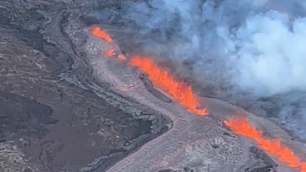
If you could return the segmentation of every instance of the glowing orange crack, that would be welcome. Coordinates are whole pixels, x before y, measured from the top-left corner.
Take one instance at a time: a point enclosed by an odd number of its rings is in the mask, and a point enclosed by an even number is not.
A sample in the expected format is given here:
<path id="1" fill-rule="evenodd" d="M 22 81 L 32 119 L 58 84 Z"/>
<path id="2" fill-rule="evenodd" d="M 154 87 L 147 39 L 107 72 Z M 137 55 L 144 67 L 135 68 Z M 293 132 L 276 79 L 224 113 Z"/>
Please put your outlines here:
<path id="1" fill-rule="evenodd" d="M 300 160 L 288 147 L 281 145 L 280 140 L 278 139 L 271 141 L 263 137 L 262 132 L 258 130 L 253 126 L 251 126 L 246 118 L 238 117 L 234 117 L 229 120 L 224 122 L 227 127 L 228 127 L 236 134 L 242 135 L 255 141 L 258 146 L 262 149 L 268 153 L 277 157 L 279 161 L 283 162 L 287 164 L 291 167 L 295 168 L 299 167 L 301 170 L 301 172 L 306 172 L 306 164 L 301 162 Z"/>

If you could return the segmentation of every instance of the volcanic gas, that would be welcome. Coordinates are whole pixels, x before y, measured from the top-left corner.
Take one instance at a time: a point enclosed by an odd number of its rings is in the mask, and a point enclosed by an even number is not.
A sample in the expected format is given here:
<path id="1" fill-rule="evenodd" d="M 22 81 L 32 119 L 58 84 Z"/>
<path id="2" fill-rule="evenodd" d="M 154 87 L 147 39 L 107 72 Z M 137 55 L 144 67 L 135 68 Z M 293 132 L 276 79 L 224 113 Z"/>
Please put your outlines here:
<path id="1" fill-rule="evenodd" d="M 129 60 L 128 64 L 131 66 L 136 67 L 143 72 L 147 74 L 149 78 L 153 83 L 153 84 L 167 93 L 173 97 L 180 105 L 184 107 L 190 112 L 201 116 L 209 114 L 209 109 L 196 109 L 199 103 L 195 94 L 194 94 L 191 86 L 185 83 L 177 81 L 173 75 L 166 69 L 157 65 L 151 57 L 138 55 L 133 55 L 128 59 L 121 54 L 116 59 Z M 262 132 L 257 129 L 249 124 L 247 117 L 234 117 L 224 122 L 225 125 L 231 129 L 233 133 L 243 136 L 254 141 L 261 149 L 274 156 L 281 162 L 285 163 L 289 166 L 295 168 L 300 168 L 300 172 L 306 172 L 306 163 L 301 161 L 289 147 L 282 145 L 280 140 L 278 139 L 271 141 L 267 139 L 263 136 Z M 113 42 L 110 36 L 99 28 L 95 27 L 91 30 L 92 34 L 108 42 Z M 106 51 L 106 56 L 110 57 L 114 55 L 115 49 L 110 49 Z"/>

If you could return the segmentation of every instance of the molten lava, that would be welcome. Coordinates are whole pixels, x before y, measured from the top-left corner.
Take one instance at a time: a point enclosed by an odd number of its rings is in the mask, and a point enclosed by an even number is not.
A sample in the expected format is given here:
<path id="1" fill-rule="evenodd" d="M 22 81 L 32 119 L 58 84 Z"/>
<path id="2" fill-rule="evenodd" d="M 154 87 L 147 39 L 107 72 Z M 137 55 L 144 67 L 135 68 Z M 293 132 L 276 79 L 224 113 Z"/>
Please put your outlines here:
<path id="1" fill-rule="evenodd" d="M 137 56 L 133 56 L 130 61 L 129 64 L 133 66 L 137 67 L 142 71 L 146 73 L 151 81 L 157 86 L 163 89 L 164 90 L 174 98 L 178 100 L 181 105 L 187 108 L 189 112 L 195 113 L 201 115 L 207 115 L 208 113 L 207 109 L 197 109 L 198 103 L 197 99 L 193 93 L 192 90 L 191 86 L 188 85 L 184 83 L 176 81 L 174 77 L 170 75 L 170 73 L 165 69 L 163 69 L 159 67 L 149 58 Z"/>
<path id="2" fill-rule="evenodd" d="M 176 81 L 174 77 L 172 77 L 168 71 L 164 69 L 160 68 L 149 58 L 142 58 L 139 56 L 135 56 L 131 58 L 129 63 L 133 66 L 137 67 L 148 75 L 150 80 L 156 85 L 161 88 L 168 93 L 174 98 L 178 100 L 181 105 L 187 108 L 189 112 L 195 113 L 199 115 L 207 115 L 208 113 L 207 109 L 197 109 L 198 103 L 195 95 L 193 94 L 191 86 L 181 82 Z M 98 27 L 94 27 L 90 30 L 92 34 L 104 40 L 109 43 L 112 43 L 113 41 L 109 35 Z M 105 56 L 110 57 L 114 55 L 115 49 L 109 49 L 105 52 Z M 118 55 L 117 59 L 122 60 L 127 59 L 122 55 Z"/>
<path id="3" fill-rule="evenodd" d="M 118 61 L 119 60 L 126 60 L 126 57 L 124 55 L 120 54 L 117 56 Z"/>
<path id="4" fill-rule="evenodd" d="M 114 56 L 115 52 L 115 50 L 113 49 L 108 49 L 107 51 L 106 49 L 105 56 L 110 57 Z"/>
<path id="5" fill-rule="evenodd" d="M 157 86 L 161 88 L 169 94 L 174 98 L 178 100 L 181 105 L 187 108 L 189 112 L 195 113 L 199 115 L 208 115 L 208 109 L 197 109 L 198 102 L 196 97 L 193 93 L 191 86 L 181 82 L 179 82 L 165 69 L 158 66 L 151 58 L 138 56 L 136 55 L 131 58 L 129 62 L 130 65 L 136 67 L 148 75 L 149 79 Z M 226 126 L 230 128 L 236 134 L 238 134 L 248 138 L 254 140 L 260 148 L 272 155 L 276 156 L 279 161 L 286 163 L 291 167 L 296 167 L 300 168 L 300 172 L 306 172 L 306 163 L 301 161 L 288 147 L 281 145 L 280 140 L 271 141 L 263 137 L 263 134 L 253 126 L 251 126 L 246 118 L 238 117 L 233 118 L 224 122 Z M 94 27 L 90 30 L 92 34 L 104 40 L 109 43 L 113 43 L 113 41 L 109 35 L 98 27 Z M 110 49 L 105 52 L 105 56 L 111 57 L 115 55 L 115 49 Z M 119 54 L 116 59 L 123 60 L 127 60 L 126 56 Z"/>
<path id="6" fill-rule="evenodd" d="M 306 172 L 306 163 L 304 162 L 302 163 L 300 168 L 301 168 L 300 172 Z"/>
<path id="7" fill-rule="evenodd" d="M 108 49 L 107 49 L 104 54 L 106 57 L 112 57 L 116 56 L 116 50 L 112 48 Z M 118 54 L 116 58 L 119 60 L 126 60 L 126 57 L 124 55 L 120 54 L 119 55 Z"/>
<path id="8" fill-rule="evenodd" d="M 263 137 L 262 132 L 257 130 L 254 126 L 251 126 L 246 118 L 239 117 L 235 117 L 223 123 L 227 126 L 235 133 L 251 139 L 255 141 L 259 147 L 270 154 L 275 156 L 277 157 L 279 161 L 286 163 L 291 167 L 299 167 L 301 168 L 301 172 L 305 172 L 305 164 L 301 163 L 300 159 L 287 147 L 281 145 L 280 140 L 276 139 L 278 140 L 271 141 Z"/>
<path id="9" fill-rule="evenodd" d="M 103 31 L 98 27 L 92 27 L 91 29 L 91 33 L 97 37 L 102 39 L 106 41 L 108 43 L 112 43 L 113 41 L 111 37 L 105 32 Z"/>

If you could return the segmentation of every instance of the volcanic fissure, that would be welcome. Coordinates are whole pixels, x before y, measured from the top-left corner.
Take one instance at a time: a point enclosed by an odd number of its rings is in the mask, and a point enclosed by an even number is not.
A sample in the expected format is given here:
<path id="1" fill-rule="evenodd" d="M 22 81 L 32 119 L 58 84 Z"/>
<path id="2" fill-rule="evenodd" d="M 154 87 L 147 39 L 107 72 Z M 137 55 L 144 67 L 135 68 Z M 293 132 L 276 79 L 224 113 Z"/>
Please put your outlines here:
<path id="1" fill-rule="evenodd" d="M 155 86 L 161 89 L 170 95 L 182 106 L 184 107 L 191 113 L 202 116 L 209 115 L 209 109 L 197 109 L 198 103 L 197 96 L 194 94 L 191 86 L 185 83 L 177 81 L 170 73 L 167 69 L 160 67 L 156 64 L 152 58 L 135 54 L 129 59 L 120 55 L 115 58 L 122 60 L 129 60 L 129 65 L 136 67 L 143 72 L 148 75 L 149 79 L 152 81 Z M 263 136 L 261 131 L 257 130 L 254 126 L 250 125 L 247 118 L 239 116 L 241 117 L 234 117 L 225 121 L 224 120 L 224 124 L 232 130 L 235 134 L 240 135 L 252 140 L 262 149 L 268 153 L 276 157 L 280 161 L 287 164 L 289 166 L 295 168 L 299 168 L 301 172 L 306 172 L 306 162 L 302 162 L 293 151 L 289 148 L 281 144 L 281 142 L 279 139 L 273 140 L 268 140 Z M 109 43 L 113 43 L 113 41 L 109 35 L 98 27 L 94 27 L 91 29 L 91 33 Z M 114 49 L 110 49 L 106 51 L 106 56 L 110 57 L 114 55 Z"/>

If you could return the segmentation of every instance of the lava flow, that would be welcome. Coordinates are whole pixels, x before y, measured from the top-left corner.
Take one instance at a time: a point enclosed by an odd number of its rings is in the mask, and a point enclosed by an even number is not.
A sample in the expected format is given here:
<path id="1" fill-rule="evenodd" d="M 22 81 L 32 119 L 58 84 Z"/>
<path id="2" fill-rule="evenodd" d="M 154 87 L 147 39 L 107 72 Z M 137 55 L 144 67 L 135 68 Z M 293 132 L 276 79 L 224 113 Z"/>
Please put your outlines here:
<path id="1" fill-rule="evenodd" d="M 136 55 L 131 57 L 128 64 L 132 66 L 136 67 L 148 75 L 149 79 L 157 86 L 161 88 L 169 94 L 174 98 L 178 100 L 181 105 L 187 108 L 189 112 L 195 113 L 199 115 L 208 115 L 208 109 L 197 109 L 198 102 L 196 97 L 193 93 L 191 86 L 181 82 L 179 82 L 165 69 L 158 66 L 151 58 Z M 280 140 L 271 141 L 263 137 L 262 131 L 257 130 L 254 126 L 249 125 L 247 118 L 239 117 L 240 118 L 236 117 L 224 122 L 226 126 L 230 128 L 235 134 L 241 135 L 248 138 L 253 140 L 262 149 L 272 155 L 276 156 L 278 160 L 287 164 L 291 167 L 296 168 L 300 168 L 300 172 L 306 172 L 306 163 L 301 161 L 288 147 L 281 145 Z M 93 28 L 91 31 L 93 35 L 103 39 L 107 42 L 113 42 L 111 38 L 103 31 L 98 28 Z M 112 48 L 106 51 L 105 55 L 109 57 L 113 56 L 115 51 Z M 121 55 L 117 55 L 117 59 L 122 60 L 128 60 L 125 56 Z"/>
<path id="2" fill-rule="evenodd" d="M 197 109 L 198 103 L 196 96 L 193 94 L 191 86 L 188 85 L 184 83 L 176 81 L 174 77 L 165 69 L 163 69 L 159 67 L 154 63 L 152 59 L 146 57 L 134 56 L 130 60 L 129 64 L 133 66 L 137 67 L 142 71 L 146 73 L 151 81 L 157 86 L 161 88 L 169 94 L 174 98 L 178 100 L 181 105 L 187 108 L 189 112 L 195 113 L 199 115 L 207 115 L 208 113 L 207 109 Z"/>
<path id="3" fill-rule="evenodd" d="M 115 52 L 115 50 L 113 49 L 108 49 L 107 51 L 106 49 L 105 56 L 110 57 L 114 56 Z"/>
<path id="4" fill-rule="evenodd" d="M 137 67 L 143 72 L 147 74 L 149 78 L 154 84 L 162 89 L 172 96 L 173 98 L 177 99 L 182 106 L 186 107 L 189 112 L 195 113 L 199 115 L 207 115 L 208 113 L 207 109 L 197 109 L 198 103 L 196 96 L 193 94 L 192 87 L 182 82 L 178 82 L 168 71 L 157 66 L 151 59 L 147 57 L 143 58 L 139 56 L 133 56 L 128 63 L 132 66 Z M 103 39 L 107 42 L 113 42 L 109 35 L 103 31 L 98 27 L 94 27 L 91 29 L 91 33 L 96 36 Z M 110 57 L 115 53 L 114 49 L 110 49 L 105 52 L 105 56 Z M 116 59 L 122 60 L 127 59 L 120 55 Z"/>
<path id="5" fill-rule="evenodd" d="M 277 157 L 279 161 L 283 162 L 294 168 L 298 167 L 302 170 L 299 172 L 306 172 L 306 168 L 305 163 L 302 163 L 298 157 L 287 147 L 286 146 L 282 146 L 279 139 L 277 139 L 273 141 L 271 141 L 263 137 L 262 132 L 257 130 L 254 126 L 251 126 L 246 118 L 239 117 L 236 117 L 224 122 L 226 126 L 230 128 L 235 134 L 238 134 L 248 138 L 254 140 L 258 146 L 259 147 L 270 154 L 275 156 Z"/>
<path id="6" fill-rule="evenodd" d="M 104 40 L 108 43 L 112 43 L 113 41 L 111 37 L 105 32 L 103 31 L 98 27 L 92 27 L 91 29 L 91 33 L 95 36 Z"/>

